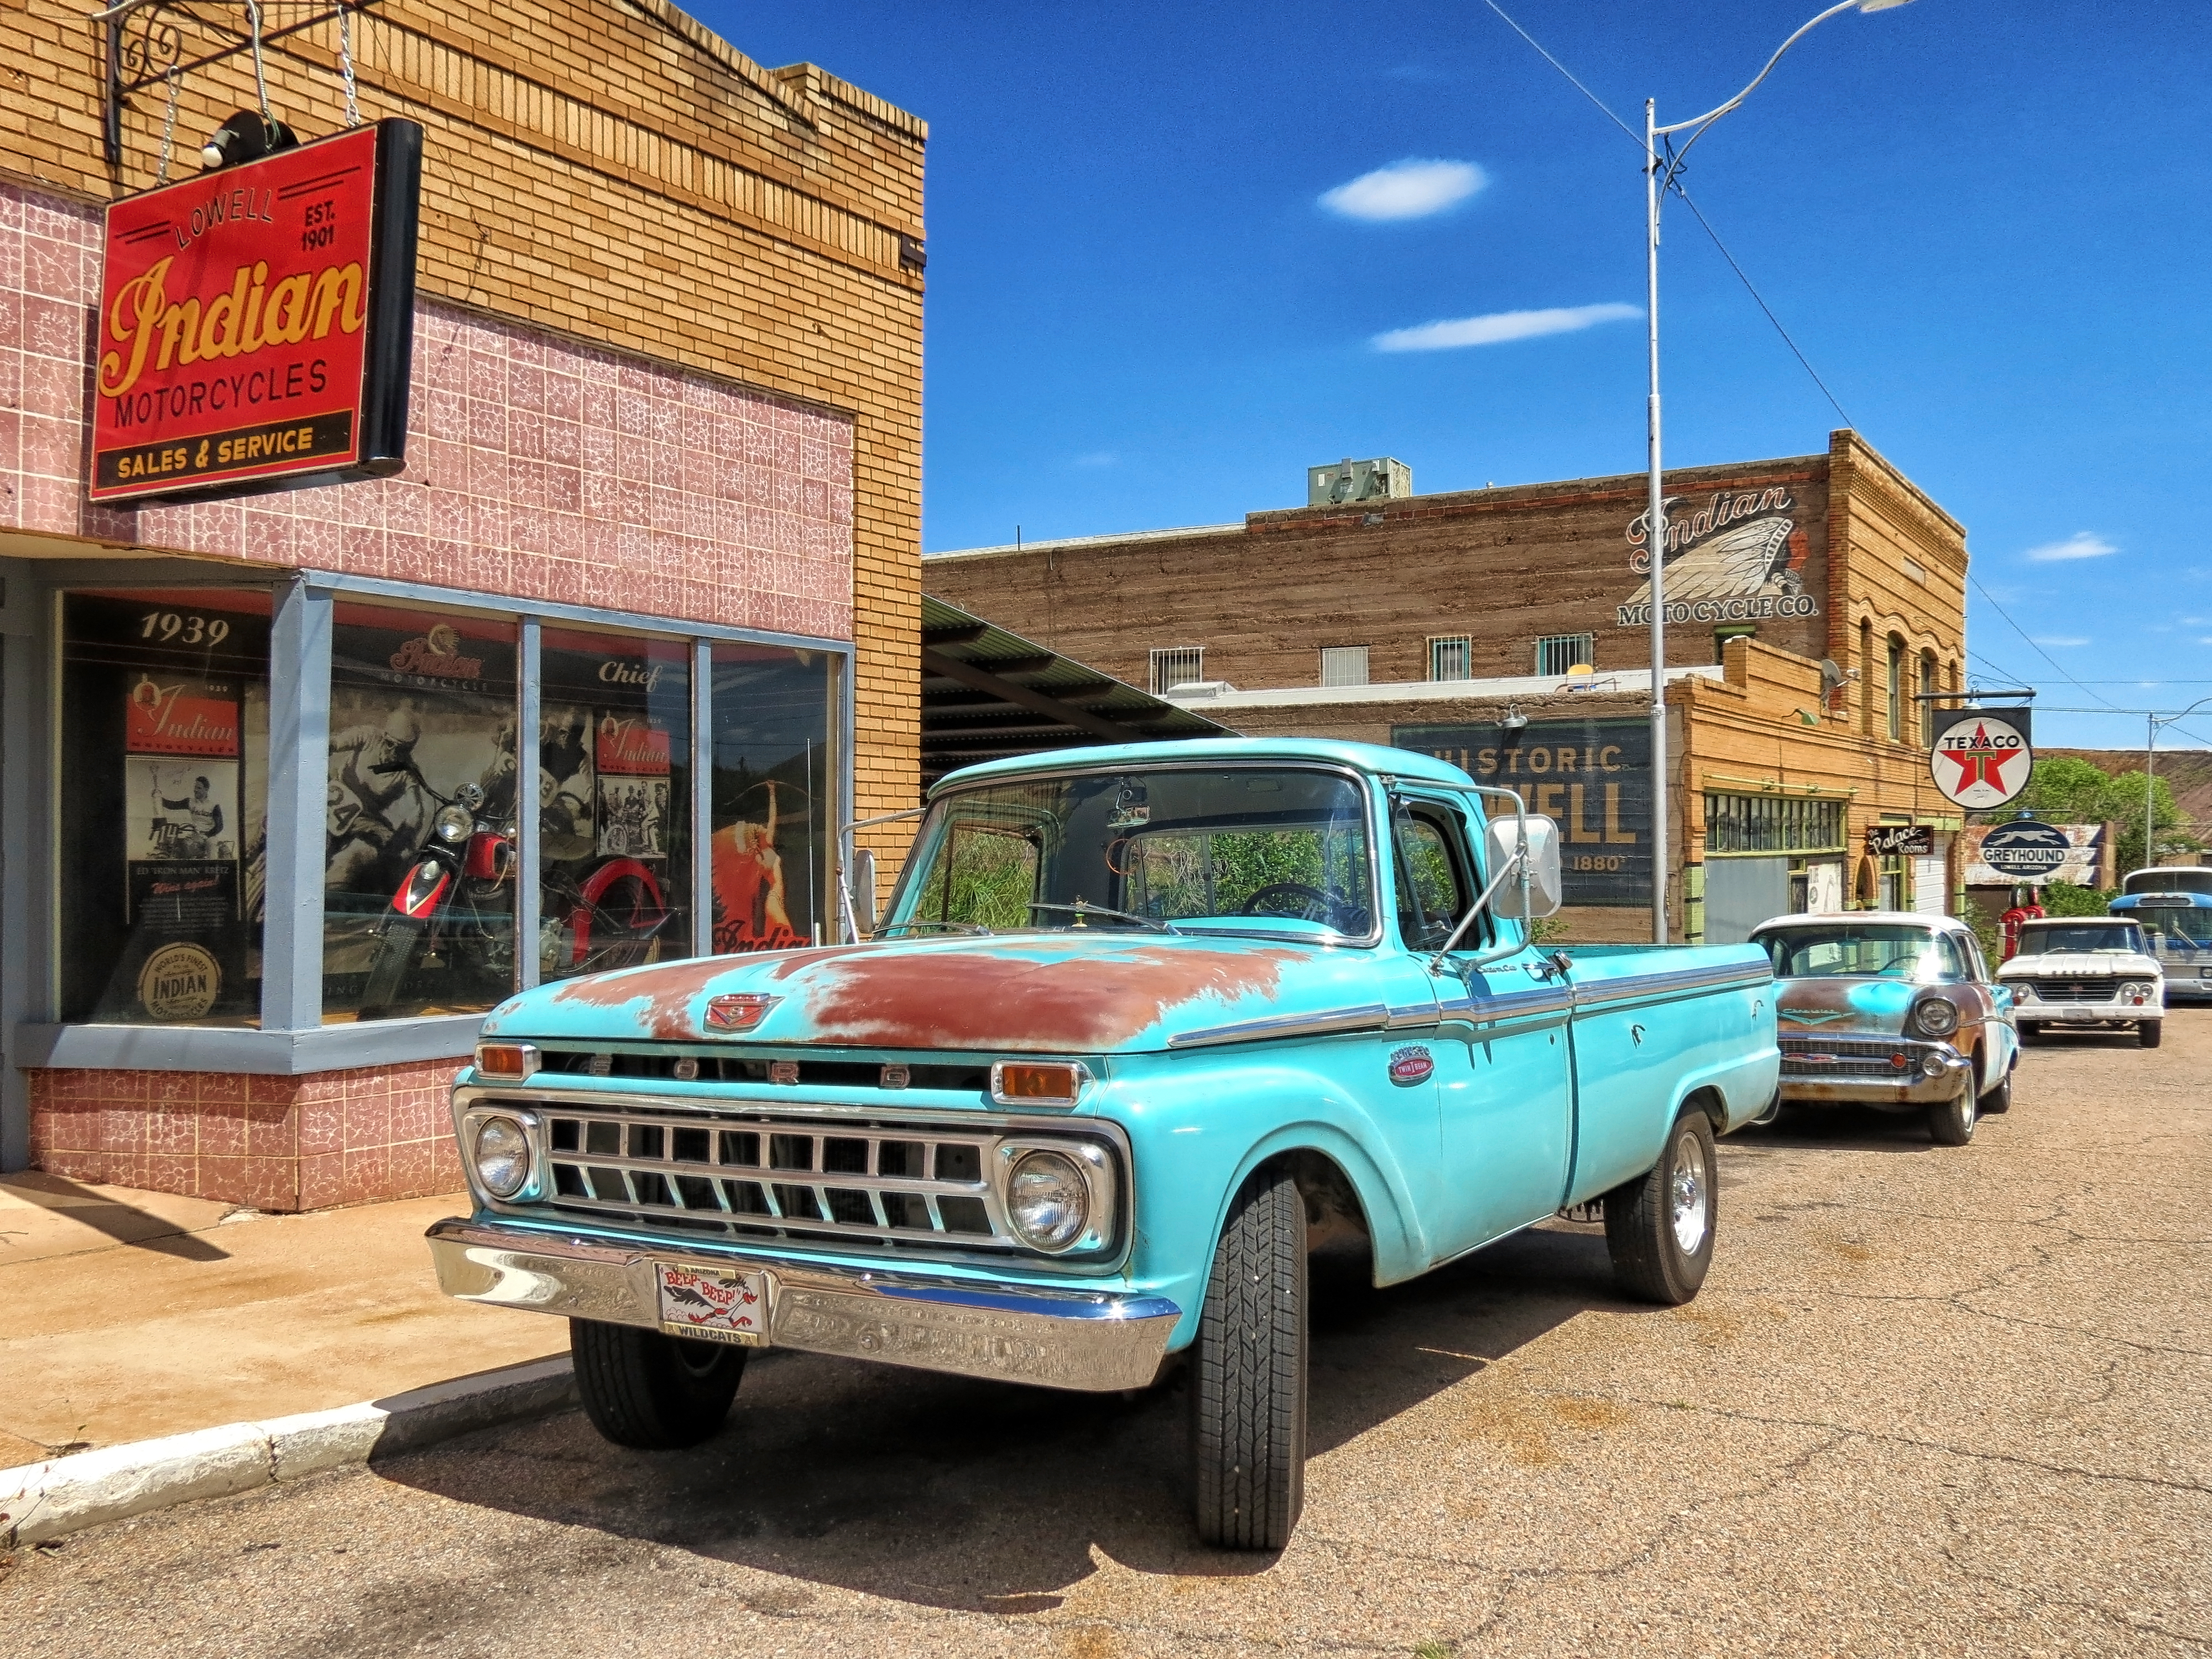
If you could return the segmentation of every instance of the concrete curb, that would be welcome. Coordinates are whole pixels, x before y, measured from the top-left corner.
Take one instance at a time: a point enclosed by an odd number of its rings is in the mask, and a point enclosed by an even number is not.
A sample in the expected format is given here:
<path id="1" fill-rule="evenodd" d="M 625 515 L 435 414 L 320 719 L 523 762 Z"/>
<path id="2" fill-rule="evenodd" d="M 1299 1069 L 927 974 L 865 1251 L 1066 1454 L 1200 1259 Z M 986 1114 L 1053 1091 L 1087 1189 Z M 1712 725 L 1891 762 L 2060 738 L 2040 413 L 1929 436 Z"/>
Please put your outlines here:
<path id="1" fill-rule="evenodd" d="M 423 1446 L 479 1429 L 550 1413 L 574 1403 L 577 1396 L 569 1358 L 563 1356 L 462 1377 L 374 1401 L 258 1422 L 249 1422 L 89 1451 L 0 1472 L 0 1548 L 37 1544 L 85 1528 L 202 1498 L 228 1495 Z"/>

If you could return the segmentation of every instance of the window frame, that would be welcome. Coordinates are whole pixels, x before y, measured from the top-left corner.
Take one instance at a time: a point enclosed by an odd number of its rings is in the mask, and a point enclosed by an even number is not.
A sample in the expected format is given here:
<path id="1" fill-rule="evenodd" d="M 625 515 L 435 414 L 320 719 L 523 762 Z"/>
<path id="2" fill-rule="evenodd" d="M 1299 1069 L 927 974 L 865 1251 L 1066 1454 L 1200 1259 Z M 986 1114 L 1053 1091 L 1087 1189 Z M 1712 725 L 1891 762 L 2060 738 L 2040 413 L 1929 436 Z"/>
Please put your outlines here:
<path id="1" fill-rule="evenodd" d="M 1371 684 L 1371 653 L 1370 645 L 1352 645 L 1318 647 L 1319 665 L 1318 685 L 1324 688 L 1332 687 L 1364 686 Z M 1339 659 L 1339 665 L 1356 655 L 1358 662 L 1358 678 L 1331 678 L 1332 659 Z"/>
<path id="2" fill-rule="evenodd" d="M 1464 683 L 1475 678 L 1473 670 L 1472 635 L 1462 634 L 1428 636 L 1426 641 L 1427 680 L 1431 683 Z M 1440 647 L 1456 647 L 1462 654 L 1462 672 L 1449 677 L 1438 672 Z"/>
<path id="3" fill-rule="evenodd" d="M 26 814 L 33 844 L 10 865 L 4 924 L 23 944 L 14 1013 L 14 1067 L 125 1068 L 285 1075 L 458 1057 L 471 1052 L 483 1014 L 410 1016 L 363 1024 L 322 1024 L 324 799 L 330 729 L 331 629 L 339 600 L 438 610 L 512 623 L 518 628 L 518 732 L 534 731 L 540 708 L 539 633 L 548 624 L 689 643 L 692 678 L 693 925 L 685 955 L 704 954 L 711 946 L 710 826 L 712 647 L 732 641 L 826 655 L 836 660 L 827 681 L 829 734 L 836 749 L 825 774 L 834 797 L 823 831 L 832 884 L 817 920 L 825 942 L 844 935 L 834 877 L 846 854 L 841 829 L 854 799 L 854 642 L 312 569 L 280 573 L 178 560 L 4 561 L 16 580 L 0 602 L 14 617 L 32 611 L 37 656 L 12 652 L 5 716 L 5 787 L 10 797 L 47 797 Z M 271 595 L 266 884 L 260 1027 L 85 1024 L 58 1020 L 59 987 L 62 605 L 68 592 L 140 589 L 264 590 Z M 535 788 L 517 791 L 517 939 L 534 939 L 542 872 Z M 538 983 L 537 955 L 526 944 L 516 952 L 519 988 Z M 155 1030 L 163 1036 L 155 1057 L 145 1037 Z"/>
<path id="4" fill-rule="evenodd" d="M 1206 647 L 1201 645 L 1150 648 L 1148 654 L 1148 674 L 1151 694 L 1156 696 L 1165 696 L 1173 684 L 1205 684 L 1204 658 Z M 1176 660 L 1188 658 L 1194 659 L 1195 676 L 1165 679 L 1162 671 Z"/>
<path id="5" fill-rule="evenodd" d="M 1534 675 L 1540 678 L 1557 678 L 1565 676 L 1578 663 L 1595 668 L 1595 632 L 1582 632 L 1574 634 L 1540 636 L 1534 643 Z M 1556 647 L 1565 659 L 1556 669 L 1546 666 L 1547 650 Z"/>

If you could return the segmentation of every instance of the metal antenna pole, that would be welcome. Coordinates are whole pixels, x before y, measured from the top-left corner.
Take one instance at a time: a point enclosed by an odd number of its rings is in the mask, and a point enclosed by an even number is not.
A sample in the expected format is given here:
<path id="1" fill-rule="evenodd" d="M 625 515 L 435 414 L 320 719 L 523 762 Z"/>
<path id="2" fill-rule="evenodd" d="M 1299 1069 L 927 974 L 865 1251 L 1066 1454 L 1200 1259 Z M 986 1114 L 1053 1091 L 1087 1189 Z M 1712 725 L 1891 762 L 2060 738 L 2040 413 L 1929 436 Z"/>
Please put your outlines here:
<path id="1" fill-rule="evenodd" d="M 2154 803 L 2154 776 L 2155 738 L 2159 720 L 2154 713 L 2147 716 L 2145 844 L 2142 855 L 2142 868 L 2153 867 L 2155 861 L 2152 853 L 2152 827 Z"/>
<path id="2" fill-rule="evenodd" d="M 1668 872 L 1668 783 L 1665 675 L 1664 558 L 1667 544 L 1663 508 L 1658 307 L 1658 258 L 1662 189 L 1655 100 L 1646 100 L 1648 416 L 1648 493 L 1645 544 L 1650 567 L 1651 677 L 1650 741 L 1652 774 L 1651 855 L 1653 942 L 1662 946 L 1670 941 L 1666 901 Z"/>

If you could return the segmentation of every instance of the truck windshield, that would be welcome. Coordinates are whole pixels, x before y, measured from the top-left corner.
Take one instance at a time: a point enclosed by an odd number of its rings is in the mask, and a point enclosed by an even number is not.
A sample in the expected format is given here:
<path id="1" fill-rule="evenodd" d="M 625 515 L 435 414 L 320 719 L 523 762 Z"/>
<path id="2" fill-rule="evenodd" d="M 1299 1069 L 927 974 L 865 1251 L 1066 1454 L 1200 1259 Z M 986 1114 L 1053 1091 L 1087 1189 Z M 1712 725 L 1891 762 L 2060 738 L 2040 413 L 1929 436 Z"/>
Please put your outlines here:
<path id="1" fill-rule="evenodd" d="M 1760 933 L 1756 940 L 1770 952 L 1777 978 L 1881 976 L 1926 981 L 1963 977 L 1963 966 L 1948 944 L 1925 929 L 1899 924 L 1860 924 L 1841 923 L 1776 929 Z"/>
<path id="2" fill-rule="evenodd" d="M 2021 928 L 2016 954 L 2021 957 L 2040 953 L 2106 951 L 2145 953 L 2146 942 L 2138 928 L 2131 923 L 2087 921 L 2052 926 L 2027 926 Z"/>
<path id="3" fill-rule="evenodd" d="M 2177 903 L 2165 907 L 2141 906 L 2127 914 L 2159 941 L 2170 947 L 2184 951 L 2212 950 L 2212 906 L 2184 906 Z"/>
<path id="4" fill-rule="evenodd" d="M 1015 781 L 961 791 L 936 802 L 917 839 L 917 855 L 884 932 L 1097 928 L 1161 930 L 1199 923 L 1207 930 L 1358 939 L 1376 932 L 1367 799 L 1361 786 L 1343 774 L 1292 769 L 1237 768 L 1116 772 Z"/>

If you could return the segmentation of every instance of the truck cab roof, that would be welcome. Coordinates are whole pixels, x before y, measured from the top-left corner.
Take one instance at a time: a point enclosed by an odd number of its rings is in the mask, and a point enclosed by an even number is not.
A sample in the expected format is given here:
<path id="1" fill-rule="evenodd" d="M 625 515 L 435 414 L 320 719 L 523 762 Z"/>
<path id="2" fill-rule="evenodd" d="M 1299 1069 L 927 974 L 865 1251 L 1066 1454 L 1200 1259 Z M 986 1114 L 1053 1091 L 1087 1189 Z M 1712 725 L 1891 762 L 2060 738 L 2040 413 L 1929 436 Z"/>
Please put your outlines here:
<path id="1" fill-rule="evenodd" d="M 1207 738 L 1102 745 L 1001 759 L 966 768 L 944 777 L 930 792 L 932 796 L 972 785 L 1033 775 L 1080 771 L 1147 769 L 1181 764 L 1250 764 L 1273 762 L 1316 763 L 1347 768 L 1378 778 L 1396 778 L 1465 788 L 1474 781 L 1460 768 L 1417 750 L 1358 742 L 1284 737 Z"/>

